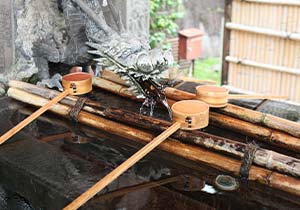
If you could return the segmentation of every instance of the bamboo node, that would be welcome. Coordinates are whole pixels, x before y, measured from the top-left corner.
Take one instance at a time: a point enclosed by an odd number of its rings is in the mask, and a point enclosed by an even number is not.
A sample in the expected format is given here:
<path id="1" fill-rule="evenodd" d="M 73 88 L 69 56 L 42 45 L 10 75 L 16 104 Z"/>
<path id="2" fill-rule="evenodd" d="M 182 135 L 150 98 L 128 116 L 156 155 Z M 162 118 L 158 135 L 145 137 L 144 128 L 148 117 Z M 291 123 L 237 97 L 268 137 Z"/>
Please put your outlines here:
<path id="1" fill-rule="evenodd" d="M 266 163 L 266 167 L 268 168 L 272 167 L 273 157 L 273 152 L 271 151 L 268 155 Z"/>
<path id="2" fill-rule="evenodd" d="M 268 115 L 264 113 L 261 115 L 260 123 L 263 125 L 266 125 L 264 124 L 268 123 Z"/>

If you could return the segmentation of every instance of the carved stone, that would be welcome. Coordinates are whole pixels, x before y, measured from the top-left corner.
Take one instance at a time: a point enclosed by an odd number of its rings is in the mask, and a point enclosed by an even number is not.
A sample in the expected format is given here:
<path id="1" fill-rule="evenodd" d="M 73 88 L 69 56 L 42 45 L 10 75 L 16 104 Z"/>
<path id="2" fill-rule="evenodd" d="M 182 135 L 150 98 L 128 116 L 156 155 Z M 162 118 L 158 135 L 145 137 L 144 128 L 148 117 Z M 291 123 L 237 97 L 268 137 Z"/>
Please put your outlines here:
<path id="1" fill-rule="evenodd" d="M 2 87 L 11 79 L 15 79 L 19 80 L 30 77 L 34 74 L 38 72 L 38 70 L 33 57 L 32 49 L 33 43 L 37 40 L 42 39 L 48 36 L 57 36 L 61 33 L 60 28 L 64 26 L 63 19 L 57 7 L 57 0 L 32 0 L 28 1 L 24 0 L 1 0 L 0 3 L 0 84 L 0 95 L 3 95 L 4 91 Z"/>
<path id="2" fill-rule="evenodd" d="M 15 54 L 14 49 L 14 43 L 15 39 L 14 26 L 13 4 L 13 0 L 8 0 L 4 1 L 0 1 L 0 54 L 0 73 L 2 74 L 6 72 L 11 70 L 12 66 L 14 63 Z"/>
<path id="3" fill-rule="evenodd" d="M 115 5 L 117 10 L 122 12 L 121 13 L 121 14 L 125 29 L 130 32 L 137 35 L 139 37 L 148 39 L 149 37 L 149 33 L 150 15 L 149 11 L 150 5 L 150 0 L 125 0 L 127 1 L 121 0 L 113 0 L 114 5 Z"/>
<path id="4" fill-rule="evenodd" d="M 11 79 L 15 79 L 20 80 L 25 78 L 29 78 L 34 74 L 48 71 L 34 58 L 33 47 L 33 43 L 40 42 L 44 44 L 46 40 L 60 46 L 66 30 L 66 25 L 64 17 L 61 11 L 59 11 L 58 4 L 59 0 L 0 0 L 0 87 L 0 96 L 4 93 L 4 85 Z M 149 30 L 149 0 L 107 0 L 112 2 L 120 13 L 125 29 L 140 37 L 148 38 Z M 113 22 L 111 16 L 107 15 L 106 19 L 110 22 Z M 102 9 L 108 10 L 107 6 Z M 105 2 L 99 1 L 103 4 Z"/>

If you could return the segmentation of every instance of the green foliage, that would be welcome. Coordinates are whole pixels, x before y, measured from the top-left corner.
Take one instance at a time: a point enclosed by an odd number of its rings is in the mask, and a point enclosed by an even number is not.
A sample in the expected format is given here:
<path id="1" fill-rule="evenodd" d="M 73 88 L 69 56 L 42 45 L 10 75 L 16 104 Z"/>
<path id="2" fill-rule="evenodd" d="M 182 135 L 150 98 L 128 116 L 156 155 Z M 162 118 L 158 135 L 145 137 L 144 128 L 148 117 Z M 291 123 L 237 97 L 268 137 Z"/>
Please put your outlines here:
<path id="1" fill-rule="evenodd" d="M 221 59 L 216 57 L 211 57 L 209 58 L 196 60 L 194 73 L 194 77 L 198 79 L 207 80 L 211 80 L 217 82 L 217 84 L 220 84 L 221 82 L 221 70 L 216 71 L 214 68 L 216 68 L 216 66 L 221 66 Z"/>
<path id="2" fill-rule="evenodd" d="M 163 42 L 167 39 L 165 38 L 176 35 L 178 28 L 178 26 L 175 21 L 178 19 L 182 18 L 184 14 L 183 11 L 183 5 L 182 0 L 151 0 L 150 3 L 150 15 L 151 19 L 150 26 L 150 45 L 152 48 L 158 46 L 162 46 Z M 163 48 L 168 48 L 168 46 L 164 44 Z"/>

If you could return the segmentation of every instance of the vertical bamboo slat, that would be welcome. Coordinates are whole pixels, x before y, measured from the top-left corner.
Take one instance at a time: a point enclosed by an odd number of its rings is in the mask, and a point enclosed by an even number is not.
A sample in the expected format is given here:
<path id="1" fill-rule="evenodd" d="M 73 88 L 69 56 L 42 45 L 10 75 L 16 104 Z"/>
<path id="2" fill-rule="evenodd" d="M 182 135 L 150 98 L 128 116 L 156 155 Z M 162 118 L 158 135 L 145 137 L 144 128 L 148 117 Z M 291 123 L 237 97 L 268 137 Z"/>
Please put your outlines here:
<path id="1" fill-rule="evenodd" d="M 294 69 L 300 69 L 300 40 L 291 40 L 287 38 L 276 37 L 268 35 L 232 29 L 230 43 L 230 56 L 255 62 Z M 228 65 L 228 81 L 229 85 L 239 88 L 264 94 L 287 95 L 291 100 L 300 102 L 300 76 L 292 73 L 281 72 L 255 67 L 248 66 L 244 64 L 230 62 Z M 232 15 L 231 22 L 242 25 L 262 28 L 289 33 L 300 33 L 300 5 L 278 4 L 262 3 L 233 0 L 232 5 Z"/>

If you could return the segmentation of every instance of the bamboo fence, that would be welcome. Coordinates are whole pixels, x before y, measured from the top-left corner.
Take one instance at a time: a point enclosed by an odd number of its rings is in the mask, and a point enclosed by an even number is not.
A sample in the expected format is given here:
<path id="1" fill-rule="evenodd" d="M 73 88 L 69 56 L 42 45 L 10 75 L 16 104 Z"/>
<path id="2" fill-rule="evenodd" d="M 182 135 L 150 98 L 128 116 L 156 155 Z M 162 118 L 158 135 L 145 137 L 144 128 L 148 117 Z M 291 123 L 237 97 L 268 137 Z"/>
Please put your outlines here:
<path id="1" fill-rule="evenodd" d="M 227 33 L 224 39 L 224 45 L 227 43 L 229 49 L 224 51 L 223 60 L 226 64 L 223 69 L 223 83 L 242 89 L 260 93 L 263 94 L 282 95 L 288 96 L 290 100 L 300 102 L 300 11 L 300 2 L 297 0 L 233 0 L 227 3 L 231 4 L 230 11 L 230 18 L 227 18 L 225 25 Z"/>

